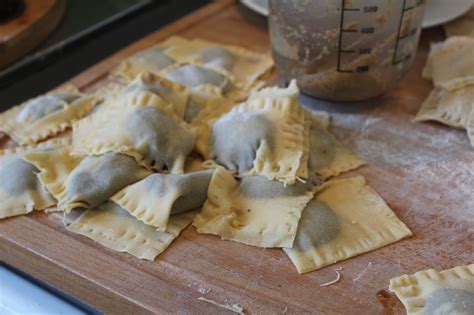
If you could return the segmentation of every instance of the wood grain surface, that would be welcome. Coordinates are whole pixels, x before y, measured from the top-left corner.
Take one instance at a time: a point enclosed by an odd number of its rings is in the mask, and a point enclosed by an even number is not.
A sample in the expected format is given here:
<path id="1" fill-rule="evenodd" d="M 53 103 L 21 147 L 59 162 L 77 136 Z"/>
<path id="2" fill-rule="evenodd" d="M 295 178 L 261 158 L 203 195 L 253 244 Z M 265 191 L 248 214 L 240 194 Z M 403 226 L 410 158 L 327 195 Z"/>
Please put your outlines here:
<path id="1" fill-rule="evenodd" d="M 24 56 L 37 46 L 43 42 L 59 23 L 64 15 L 66 3 L 65 0 L 25 0 L 25 9 L 22 14 L 8 22 L 0 25 L 0 69 L 5 67 Z"/>
<path id="2" fill-rule="evenodd" d="M 230 311 L 197 299 L 202 296 L 221 304 L 239 304 L 248 313 L 296 314 L 307 313 L 350 314 L 404 314 L 403 308 L 396 298 L 386 294 L 390 278 L 428 268 L 445 269 L 474 262 L 474 154 L 465 132 L 433 123 L 415 123 L 414 115 L 432 87 L 430 82 L 422 79 L 420 73 L 426 59 L 430 41 L 444 40 L 442 29 L 436 28 L 423 32 L 420 47 L 414 65 L 406 77 L 381 98 L 356 104 L 334 104 L 301 97 L 306 106 L 331 111 L 332 121 L 331 131 L 345 144 L 369 162 L 368 166 L 346 175 L 362 174 L 414 233 L 413 237 L 383 248 L 304 275 L 298 275 L 291 262 L 281 250 L 256 248 L 233 242 L 223 241 L 214 236 L 197 234 L 191 226 L 154 262 L 143 261 L 126 254 L 111 251 L 84 237 L 70 233 L 64 229 L 59 214 L 39 213 L 0 221 L 0 259 L 40 278 L 107 313 L 226 313 Z M 150 35 L 91 68 L 70 81 L 85 90 L 92 89 L 103 83 L 109 70 L 126 56 L 175 34 L 187 37 L 198 37 L 243 46 L 256 51 L 269 50 L 269 41 L 264 20 L 231 1 L 216 2 Z M 335 278 L 336 267 L 342 267 L 340 281 L 326 288 L 319 285 Z"/>

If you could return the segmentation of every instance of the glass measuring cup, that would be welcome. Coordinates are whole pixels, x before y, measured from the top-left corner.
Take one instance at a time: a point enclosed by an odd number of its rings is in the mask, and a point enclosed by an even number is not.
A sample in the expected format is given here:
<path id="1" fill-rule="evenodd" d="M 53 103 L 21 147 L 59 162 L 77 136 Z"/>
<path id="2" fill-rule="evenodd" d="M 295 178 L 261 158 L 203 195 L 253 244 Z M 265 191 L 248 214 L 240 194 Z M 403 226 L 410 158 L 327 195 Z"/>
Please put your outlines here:
<path id="1" fill-rule="evenodd" d="M 425 4 L 425 0 L 270 0 L 269 26 L 273 57 L 282 77 L 287 80 L 296 78 L 301 89 L 304 93 L 323 99 L 339 101 L 354 101 L 366 99 L 382 94 L 408 71 L 416 52 L 420 34 Z"/>

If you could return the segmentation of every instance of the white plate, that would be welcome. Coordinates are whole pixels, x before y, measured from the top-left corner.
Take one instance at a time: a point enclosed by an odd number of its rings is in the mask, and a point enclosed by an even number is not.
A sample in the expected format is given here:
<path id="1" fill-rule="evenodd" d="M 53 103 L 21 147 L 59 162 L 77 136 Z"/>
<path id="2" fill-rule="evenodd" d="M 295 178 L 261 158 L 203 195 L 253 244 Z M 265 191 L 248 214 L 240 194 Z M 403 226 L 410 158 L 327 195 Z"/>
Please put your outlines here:
<path id="1" fill-rule="evenodd" d="M 268 0 L 241 0 L 241 3 L 246 6 L 250 9 L 264 16 L 268 16 L 269 12 L 268 4 Z"/>
<path id="2" fill-rule="evenodd" d="M 427 0 L 427 6 L 426 6 L 423 24 L 423 28 L 427 28 L 443 24 L 453 20 L 467 12 L 471 7 L 473 3 L 473 0 Z M 250 9 L 264 16 L 268 16 L 269 12 L 268 7 L 268 0 L 241 0 L 242 3 Z"/>
<path id="3" fill-rule="evenodd" d="M 427 3 L 423 23 L 423 28 L 427 28 L 435 26 L 444 24 L 457 18 L 461 16 L 467 12 L 471 7 L 473 3 L 473 0 L 427 0 Z"/>

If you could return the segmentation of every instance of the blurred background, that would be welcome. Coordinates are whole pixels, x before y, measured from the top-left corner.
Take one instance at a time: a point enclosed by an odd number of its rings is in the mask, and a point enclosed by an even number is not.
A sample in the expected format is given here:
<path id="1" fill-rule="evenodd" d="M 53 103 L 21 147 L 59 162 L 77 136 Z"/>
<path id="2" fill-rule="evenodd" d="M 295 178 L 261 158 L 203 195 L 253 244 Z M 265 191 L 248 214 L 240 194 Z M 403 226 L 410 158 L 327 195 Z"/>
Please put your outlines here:
<path id="1" fill-rule="evenodd" d="M 60 84 L 122 48 L 153 31 L 195 10 L 211 0 L 53 0 L 0 0 L 0 112 L 24 100 L 35 96 Z"/>

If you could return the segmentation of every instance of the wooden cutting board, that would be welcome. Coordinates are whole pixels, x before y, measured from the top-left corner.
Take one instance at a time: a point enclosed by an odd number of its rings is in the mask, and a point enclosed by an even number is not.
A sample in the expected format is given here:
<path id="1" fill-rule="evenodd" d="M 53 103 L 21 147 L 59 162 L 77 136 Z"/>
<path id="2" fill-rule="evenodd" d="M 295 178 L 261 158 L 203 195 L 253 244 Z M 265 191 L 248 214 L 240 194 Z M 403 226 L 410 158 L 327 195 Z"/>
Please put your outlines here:
<path id="1" fill-rule="evenodd" d="M 44 41 L 50 33 L 54 30 L 61 20 L 64 14 L 66 4 L 64 0 L 24 0 L 25 8 L 23 12 L 15 18 L 0 25 L 0 69 L 5 67 L 24 56 Z"/>
<path id="2" fill-rule="evenodd" d="M 423 31 L 420 48 L 413 67 L 406 77 L 382 98 L 358 104 L 333 104 L 302 98 L 305 105 L 330 111 L 332 116 L 331 130 L 349 147 L 369 162 L 369 166 L 347 175 L 362 174 L 414 233 L 413 237 L 383 248 L 304 275 L 298 275 L 292 263 L 281 250 L 256 248 L 233 242 L 223 241 L 214 236 L 197 234 L 191 226 L 153 263 L 109 250 L 84 237 L 70 233 L 63 228 L 60 215 L 40 213 L 0 221 L 0 259 L 40 278 L 107 313 L 145 313 L 160 312 L 227 313 L 225 309 L 197 299 L 203 297 L 221 304 L 239 304 L 248 313 L 299 314 L 303 313 L 384 314 L 403 314 L 403 306 L 392 296 L 383 297 L 390 278 L 428 268 L 445 269 L 474 262 L 474 151 L 470 146 L 465 132 L 433 123 L 415 123 L 413 117 L 433 86 L 419 76 L 431 42 L 444 39 L 441 29 Z M 262 53 L 270 48 L 265 20 L 250 13 L 231 0 L 224 0 L 209 5 L 133 44 L 69 81 L 87 91 L 103 84 L 109 70 L 126 56 L 175 34 L 187 37 L 200 37 L 225 43 L 240 45 Z M 342 279 L 327 288 L 319 285 L 335 278 L 336 267 L 342 267 Z"/>

